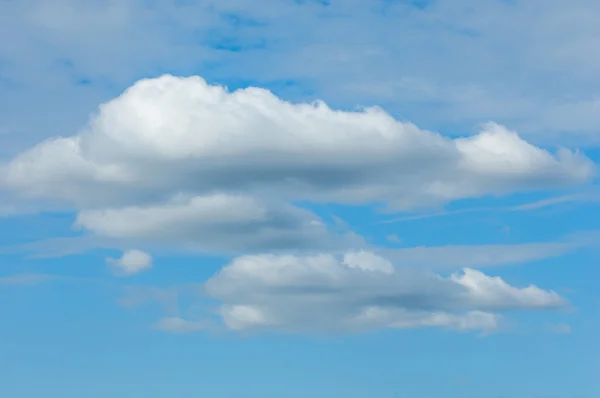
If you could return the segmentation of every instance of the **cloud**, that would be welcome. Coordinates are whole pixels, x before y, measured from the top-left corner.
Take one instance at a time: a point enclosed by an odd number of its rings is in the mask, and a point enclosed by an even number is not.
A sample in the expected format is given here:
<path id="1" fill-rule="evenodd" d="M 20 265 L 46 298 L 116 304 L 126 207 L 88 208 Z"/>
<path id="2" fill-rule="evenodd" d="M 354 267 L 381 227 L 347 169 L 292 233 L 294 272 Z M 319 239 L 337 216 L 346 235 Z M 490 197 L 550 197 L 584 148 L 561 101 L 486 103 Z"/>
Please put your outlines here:
<path id="1" fill-rule="evenodd" d="M 418 214 L 414 215 L 398 217 L 393 218 L 381 221 L 376 224 L 387 224 L 426 219 L 448 216 L 467 213 L 498 210 L 494 208 L 488 207 L 478 207 L 476 208 L 471 208 L 455 210 L 442 211 L 431 213 Z"/>
<path id="2" fill-rule="evenodd" d="M 473 268 L 480 268 L 523 263 L 555 257 L 563 255 L 582 247 L 597 245 L 597 240 L 589 234 L 584 234 L 579 237 L 574 237 L 564 241 L 515 244 L 464 245 L 428 246 L 404 248 L 375 248 L 378 254 L 396 263 L 406 266 L 434 269 L 453 269 L 466 267 Z"/>
<path id="3" fill-rule="evenodd" d="M 149 237 L 145 244 L 158 248 L 158 241 L 163 244 L 168 243 L 171 248 L 197 253 L 211 250 L 227 254 L 241 253 L 246 254 L 251 252 L 264 253 L 268 248 L 270 252 L 312 252 L 328 248 L 335 252 L 341 253 L 347 248 L 371 250 L 378 255 L 404 267 L 432 270 L 453 270 L 467 267 L 478 269 L 521 264 L 566 255 L 580 249 L 597 247 L 599 237 L 597 231 L 582 232 L 570 235 L 558 241 L 512 244 L 454 245 L 405 247 L 401 248 L 388 248 L 371 245 L 358 236 L 351 233 L 339 236 L 315 233 L 312 239 L 303 238 L 301 234 L 290 233 L 284 245 L 275 243 L 282 242 L 282 238 L 277 236 L 263 240 L 259 245 L 250 232 L 233 231 L 231 235 L 214 233 L 205 237 L 198 235 L 187 236 L 174 232 L 176 237 L 181 236 L 182 241 L 176 242 L 168 237 Z M 26 244 L 0 248 L 0 253 L 27 253 L 34 258 L 57 257 L 79 253 L 98 248 L 123 250 L 130 246 L 127 240 L 97 238 L 93 236 L 56 238 Z M 261 231 L 253 231 L 260 236 Z M 229 241 L 224 240 L 229 237 Z"/>
<path id="4" fill-rule="evenodd" d="M 534 310 L 558 308 L 567 304 L 556 292 L 543 290 L 532 285 L 524 288 L 513 287 L 498 277 L 491 277 L 470 268 L 446 278 L 432 273 L 392 267 L 390 262 L 370 252 L 349 252 L 340 258 L 329 254 L 306 256 L 282 255 L 266 255 L 244 256 L 235 259 L 205 284 L 205 293 L 221 302 L 218 312 L 227 328 L 238 331 L 329 332 L 353 332 L 385 328 L 438 327 L 459 330 L 480 330 L 488 332 L 501 328 L 502 312 L 518 310 Z"/>
<path id="5" fill-rule="evenodd" d="M 521 211 L 536 210 L 538 209 L 565 203 L 592 203 L 600 201 L 600 193 L 593 191 L 595 192 L 587 192 L 567 195 L 557 196 L 513 207 L 508 209 L 511 211 Z"/>
<path id="6" fill-rule="evenodd" d="M 144 306 L 157 307 L 163 317 L 153 324 L 154 329 L 169 333 L 184 334 L 196 332 L 207 332 L 219 330 L 212 319 L 206 316 L 206 311 L 202 305 L 198 306 L 198 300 L 202 299 L 200 285 L 198 284 L 188 284 L 179 286 L 161 287 L 140 285 L 136 286 L 127 286 L 123 291 L 123 295 L 117 302 L 121 307 L 129 309 L 138 308 Z M 189 305 L 184 310 L 185 316 L 193 316 L 200 310 L 202 316 L 200 318 L 188 319 L 184 318 L 181 313 L 182 302 Z"/>
<path id="7" fill-rule="evenodd" d="M 26 196 L 68 200 L 82 206 L 103 206 L 159 199 L 179 194 L 206 195 L 211 192 L 273 194 L 290 199 L 357 204 L 378 201 L 399 209 L 439 204 L 456 199 L 525 190 L 563 187 L 584 182 L 592 176 L 594 165 L 581 154 L 562 149 L 555 155 L 527 143 L 516 134 L 496 124 L 489 124 L 476 136 L 452 140 L 395 120 L 381 109 L 370 108 L 360 112 L 336 111 L 319 102 L 315 104 L 294 104 L 283 101 L 266 90 L 253 88 L 229 92 L 222 87 L 209 85 L 199 77 L 183 78 L 165 76 L 138 82 L 119 97 L 103 105 L 86 130 L 75 137 L 51 139 L 19 155 L 4 167 L 4 185 Z"/>
<path id="8" fill-rule="evenodd" d="M 332 234 L 320 219 L 294 203 L 331 203 L 357 205 L 380 203 L 392 209 L 409 210 L 442 204 L 457 199 L 509 194 L 518 191 L 566 187 L 584 183 L 592 177 L 595 165 L 582 154 L 561 149 L 555 154 L 531 145 L 504 127 L 490 123 L 477 135 L 465 138 L 450 139 L 397 120 L 377 107 L 352 112 L 332 109 L 322 102 L 296 104 L 284 101 L 267 90 L 252 87 L 231 92 L 221 86 L 211 85 L 199 77 L 180 78 L 167 75 L 139 81 L 118 97 L 100 106 L 99 111 L 79 134 L 45 141 L 17 156 L 0 168 L 0 184 L 17 196 L 36 200 L 59 201 L 80 210 L 75 225 L 101 237 L 157 244 L 175 241 L 212 252 L 257 251 L 292 247 L 327 250 L 336 247 L 360 244 L 356 238 Z"/>
<path id="9" fill-rule="evenodd" d="M 437 206 L 457 199 L 506 194 L 531 189 L 561 188 L 589 181 L 595 166 L 580 153 L 563 150 L 548 152 L 523 140 L 560 142 L 580 135 L 584 143 L 598 142 L 598 69 L 600 57 L 595 56 L 598 2 L 592 0 L 512 2 L 489 0 L 440 0 L 418 8 L 406 2 L 387 2 L 385 7 L 368 0 L 333 2 L 328 6 L 269 1 L 259 8 L 237 0 L 185 2 L 106 1 L 98 2 L 32 0 L 27 2 L 0 2 L 0 87 L 0 117 L 8 133 L 0 137 L 0 157 L 40 137 L 56 136 L 0 165 L 0 187 L 24 202 L 23 198 L 65 203 L 78 212 L 76 226 L 89 234 L 81 239 L 60 241 L 60 246 L 79 245 L 66 251 L 105 245 L 121 248 L 180 244 L 207 252 L 232 253 L 299 249 L 326 250 L 364 246 L 359 237 L 333 234 L 310 209 L 310 203 L 383 204 L 398 211 Z M 529 245 L 427 247 L 388 252 L 373 250 L 397 264 L 439 267 L 481 267 L 532 260 L 566 253 L 577 245 L 550 242 Z M 397 309 L 364 315 L 375 324 L 435 325 L 461 329 L 493 329 L 499 319 L 490 309 L 470 309 L 460 313 L 403 312 Z M 181 79 L 168 76 L 140 81 L 115 100 L 104 103 L 86 127 L 72 137 L 94 105 L 105 101 L 140 77 L 166 72 L 181 74 L 200 72 L 210 80 L 245 86 L 250 81 L 275 88 L 286 99 L 324 98 L 331 105 L 291 103 L 256 87 L 231 93 L 197 78 Z M 470 126 L 489 120 L 498 122 L 483 125 L 475 136 L 452 139 L 425 130 L 435 128 L 471 136 Z M 386 262 L 358 258 L 354 272 L 372 263 L 384 270 Z M 373 108 L 352 112 L 339 110 L 376 102 L 390 111 Z M 249 318 L 261 317 L 247 308 L 237 312 Z M 15 214 L 11 204 L 0 207 L 0 213 Z M 447 282 L 457 285 L 467 273 Z M 518 136 L 500 124 L 519 130 Z M 399 120 L 413 120 L 419 127 Z"/>
<path id="10" fill-rule="evenodd" d="M 141 241 L 147 244 L 162 244 L 190 250 L 217 253 L 223 253 L 286 249 L 290 250 L 315 249 L 329 249 L 351 245 L 363 245 L 362 239 L 350 233 L 340 235 L 332 233 L 319 217 L 307 210 L 284 204 L 271 204 L 268 200 L 260 201 L 248 196 L 216 194 L 207 196 L 179 197 L 162 204 L 97 210 L 85 210 L 79 213 L 75 225 L 100 236 L 122 240 L 132 240 Z"/>
<path id="11" fill-rule="evenodd" d="M 109 1 L 98 2 L 69 0 L 44 1 L 32 0 L 26 2 L 10 1 L 0 2 L 0 52 L 4 81 L 22 89 L 0 97 L 7 130 L 18 131 L 5 140 L 7 145 L 24 140 L 22 130 L 33 136 L 47 125 L 72 125 L 68 118 L 85 118 L 95 99 L 105 97 L 111 90 L 123 88 L 139 77 L 165 72 L 190 73 L 200 71 L 213 81 L 254 82 L 273 86 L 288 97 L 313 98 L 316 94 L 337 106 L 352 107 L 358 104 L 385 104 L 389 110 L 428 128 L 452 131 L 490 120 L 512 126 L 538 141 L 564 142 L 565 137 L 598 144 L 598 98 L 600 57 L 595 56 L 599 29 L 594 17 L 600 10 L 596 0 L 573 0 L 567 4 L 558 0 L 515 2 L 491 0 L 438 0 L 420 8 L 410 2 L 358 0 L 349 2 L 332 2 L 326 7 L 310 2 L 263 0 L 264 7 L 253 8 L 238 0 L 181 2 Z M 26 118 L 33 102 L 40 111 L 35 118 Z M 75 110 L 76 115 L 64 116 L 63 109 Z M 92 81 L 83 89 L 77 85 L 82 81 Z"/>
<path id="12" fill-rule="evenodd" d="M 387 224 L 426 219 L 469 213 L 480 212 L 507 212 L 530 211 L 538 210 L 544 208 L 563 204 L 584 203 L 594 203 L 600 201 L 600 194 L 594 190 L 592 191 L 584 192 L 550 197 L 545 199 L 508 207 L 477 207 L 454 210 L 444 210 L 432 213 L 427 213 L 398 217 L 385 220 L 379 222 L 376 224 Z"/>
<path id="13" fill-rule="evenodd" d="M 573 194 L 571 195 L 566 195 L 555 197 L 545 199 L 533 202 L 515 206 L 509 209 L 513 211 L 525 211 L 534 210 L 551 206 L 559 204 L 572 202 L 579 201 L 583 201 L 586 197 L 582 194 Z"/>
<path id="14" fill-rule="evenodd" d="M 116 274 L 126 276 L 137 274 L 152 268 L 152 258 L 148 253 L 138 250 L 129 250 L 124 252 L 121 258 L 117 259 L 111 258 L 107 258 L 107 263 L 112 267 Z"/>

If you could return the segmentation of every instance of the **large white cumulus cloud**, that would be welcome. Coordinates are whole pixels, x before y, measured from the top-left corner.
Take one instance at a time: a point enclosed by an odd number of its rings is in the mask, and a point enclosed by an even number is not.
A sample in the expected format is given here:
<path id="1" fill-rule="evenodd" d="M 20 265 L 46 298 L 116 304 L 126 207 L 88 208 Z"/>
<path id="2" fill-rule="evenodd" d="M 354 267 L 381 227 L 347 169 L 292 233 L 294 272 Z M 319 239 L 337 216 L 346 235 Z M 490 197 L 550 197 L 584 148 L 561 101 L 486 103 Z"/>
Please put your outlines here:
<path id="1" fill-rule="evenodd" d="M 251 88 L 230 92 L 220 86 L 209 85 L 199 77 L 180 78 L 166 75 L 158 78 L 139 81 L 117 98 L 103 105 L 84 131 L 73 137 L 53 139 L 42 143 L 12 160 L 3 170 L 3 181 L 6 186 L 27 196 L 66 199 L 84 207 L 128 204 L 162 200 L 178 193 L 201 195 L 214 192 L 267 194 L 295 200 L 301 199 L 345 203 L 384 202 L 395 208 L 410 208 L 420 205 L 438 204 L 454 199 L 491 194 L 502 194 L 517 190 L 559 187 L 584 181 L 593 173 L 593 164 L 582 155 L 562 149 L 555 155 L 527 143 L 515 133 L 495 124 L 488 124 L 481 133 L 472 137 L 452 140 L 396 120 L 381 109 L 374 108 L 353 112 L 332 110 L 321 102 L 314 104 L 294 104 L 283 101 L 265 89 Z"/>
<path id="2" fill-rule="evenodd" d="M 533 286 L 522 288 L 513 287 L 498 277 L 491 277 L 472 269 L 446 277 L 420 271 L 394 268 L 387 260 L 369 252 L 347 252 L 341 257 L 326 254 L 307 256 L 283 255 L 266 255 L 244 256 L 237 258 L 206 283 L 206 293 L 222 302 L 218 311 L 227 327 L 234 330 L 274 330 L 291 332 L 338 331 L 359 331 L 383 328 L 439 327 L 460 330 L 479 330 L 490 332 L 501 327 L 502 313 L 507 311 L 557 308 L 566 305 L 566 301 L 556 293 Z"/>
<path id="3" fill-rule="evenodd" d="M 532 145 L 504 127 L 489 122 L 478 135 L 453 139 L 398 121 L 378 107 L 353 112 L 330 109 L 325 103 L 293 104 L 282 100 L 265 89 L 249 88 L 230 92 L 225 87 L 210 85 L 199 77 L 180 78 L 167 75 L 139 81 L 117 98 L 102 105 L 86 127 L 76 135 L 47 140 L 0 166 L 0 186 L 24 198 L 68 204 L 78 212 L 74 225 L 99 236 L 121 241 L 131 247 L 166 245 L 239 255 L 206 285 L 206 293 L 221 302 L 219 313 L 227 327 L 237 330 L 310 331 L 426 327 L 492 331 L 499 328 L 503 311 L 561 307 L 565 302 L 558 294 L 531 286 L 520 289 L 472 269 L 447 277 L 394 267 L 389 260 L 423 262 L 422 249 L 389 252 L 388 260 L 371 251 L 356 251 L 368 245 L 349 230 L 335 232 L 303 204 L 322 202 L 342 204 L 384 204 L 393 209 L 408 210 L 463 198 L 509 194 L 516 191 L 564 187 L 585 182 L 593 176 L 594 164 L 582 154 L 563 149 L 553 153 Z M 170 318 L 158 325 L 161 329 L 194 331 L 204 326 L 178 318 Z M 529 247 L 524 252 L 500 256 L 504 262 L 540 256 Z M 137 269 L 151 266 L 150 256 L 132 264 Z M 432 254 L 450 263 L 447 248 Z M 566 251 L 569 245 L 554 247 L 554 251 Z M 478 256 L 477 262 L 491 262 L 486 256 Z M 328 254 L 306 255 L 303 250 Z"/>
<path id="4" fill-rule="evenodd" d="M 297 206 L 302 202 L 324 202 L 344 204 L 384 204 L 391 208 L 407 210 L 422 206 L 437 205 L 460 198 L 507 194 L 515 191 L 562 187 L 584 182 L 592 176 L 595 164 L 581 154 L 563 149 L 554 154 L 530 144 L 502 126 L 490 123 L 479 134 L 465 138 L 451 139 L 397 120 L 377 107 L 352 112 L 331 109 L 323 103 L 293 104 L 280 99 L 267 90 L 252 87 L 231 92 L 221 86 L 209 84 L 199 76 L 183 78 L 167 75 L 139 81 L 118 97 L 102 105 L 84 129 L 74 136 L 49 139 L 22 153 L 0 167 L 0 186 L 24 198 L 65 203 L 79 211 L 75 225 L 100 236 L 128 241 L 132 244 L 180 244 L 211 252 L 268 251 L 274 249 L 319 249 L 356 247 L 362 242 L 354 236 L 332 234 L 316 214 Z"/>

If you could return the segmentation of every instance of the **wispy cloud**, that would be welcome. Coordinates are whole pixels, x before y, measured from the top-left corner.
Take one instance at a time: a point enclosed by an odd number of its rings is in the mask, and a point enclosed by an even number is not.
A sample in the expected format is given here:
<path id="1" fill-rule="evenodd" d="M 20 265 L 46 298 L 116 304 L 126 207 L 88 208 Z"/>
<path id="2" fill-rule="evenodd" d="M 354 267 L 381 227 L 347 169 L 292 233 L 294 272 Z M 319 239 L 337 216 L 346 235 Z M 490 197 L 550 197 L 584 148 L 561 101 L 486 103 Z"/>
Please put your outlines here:
<path id="1" fill-rule="evenodd" d="M 490 211 L 497 211 L 498 209 L 490 207 L 480 207 L 474 208 L 455 210 L 441 211 L 433 213 L 421 214 L 407 216 L 394 218 L 377 222 L 376 224 L 387 224 L 404 222 L 409 221 L 413 221 L 434 218 L 449 216 L 468 213 Z"/>
<path id="2" fill-rule="evenodd" d="M 600 194 L 596 192 L 592 193 L 583 193 L 559 196 L 520 205 L 512 207 L 507 209 L 509 211 L 519 211 L 536 210 L 538 209 L 565 203 L 577 203 L 596 202 L 600 201 Z"/>
<path id="3" fill-rule="evenodd" d="M 505 207 L 497 206 L 499 207 L 478 207 L 454 210 L 440 211 L 432 213 L 419 214 L 393 218 L 377 222 L 376 224 L 388 224 L 450 216 L 459 215 L 468 213 L 487 212 L 507 212 L 530 211 L 538 210 L 544 208 L 568 203 L 575 204 L 580 204 L 600 202 L 600 193 L 595 192 L 585 192 L 581 193 L 557 196 L 513 206 Z"/>
<path id="4" fill-rule="evenodd" d="M 431 246 L 387 249 L 376 249 L 377 253 L 400 265 L 420 268 L 439 269 L 455 269 L 464 267 L 479 268 L 485 268 L 519 264 L 561 256 L 580 248 L 583 242 L 564 242 L 552 242 L 517 244 L 464 245 Z"/>

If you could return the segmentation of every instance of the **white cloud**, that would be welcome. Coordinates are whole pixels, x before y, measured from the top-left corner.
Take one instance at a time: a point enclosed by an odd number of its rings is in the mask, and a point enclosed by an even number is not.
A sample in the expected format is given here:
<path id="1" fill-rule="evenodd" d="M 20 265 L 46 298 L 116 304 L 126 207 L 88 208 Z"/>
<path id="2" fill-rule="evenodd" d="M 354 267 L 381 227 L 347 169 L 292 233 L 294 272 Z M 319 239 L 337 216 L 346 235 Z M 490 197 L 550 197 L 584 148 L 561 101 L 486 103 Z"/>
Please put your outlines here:
<path id="1" fill-rule="evenodd" d="M 490 123 L 475 137 L 452 139 L 398 121 L 377 107 L 355 112 L 333 110 L 321 102 L 313 104 L 293 104 L 280 99 L 267 90 L 252 88 L 231 92 L 220 86 L 209 85 L 200 77 L 180 78 L 166 75 L 159 78 L 139 81 L 117 98 L 102 105 L 87 127 L 77 135 L 48 140 L 22 153 L 0 168 L 0 184 L 15 194 L 38 200 L 61 200 L 80 209 L 76 225 L 106 238 L 158 243 L 180 242 L 206 251 L 233 252 L 296 247 L 322 249 L 360 244 L 357 240 L 333 235 L 318 217 L 289 203 L 301 201 L 352 204 L 384 203 L 394 209 L 411 209 L 436 205 L 462 198 L 509 194 L 516 191 L 564 187 L 586 182 L 593 174 L 595 165 L 581 154 L 561 148 L 556 155 L 531 145 L 503 127 Z"/>
<path id="2" fill-rule="evenodd" d="M 250 88 L 231 92 L 220 86 L 210 85 L 199 77 L 182 78 L 166 75 L 159 78 L 140 80 L 118 97 L 102 105 L 87 127 L 75 136 L 48 140 L 22 153 L 0 168 L 0 184 L 15 194 L 34 199 L 61 200 L 80 210 L 76 225 L 105 238 L 168 244 L 175 241 L 212 252 L 233 252 L 287 248 L 327 249 L 360 244 L 359 240 L 333 234 L 314 214 L 290 204 L 303 201 L 348 204 L 383 203 L 394 209 L 411 209 L 436 205 L 463 198 L 508 194 L 517 191 L 565 187 L 586 182 L 592 177 L 595 165 L 582 154 L 561 149 L 555 154 L 529 144 L 513 132 L 493 123 L 487 124 L 480 134 L 466 138 L 450 139 L 397 120 L 377 107 L 354 112 L 334 110 L 323 103 L 295 104 L 281 100 L 266 89 Z"/>
<path id="3" fill-rule="evenodd" d="M 206 283 L 205 290 L 208 295 L 221 301 L 219 312 L 225 325 L 232 330 L 274 330 L 290 332 L 315 332 L 328 331 L 349 332 L 385 328 L 439 327 L 460 330 L 476 329 L 490 332 L 501 327 L 501 313 L 506 311 L 557 308 L 567 304 L 556 292 L 543 290 L 533 286 L 517 288 L 496 277 L 490 277 L 478 271 L 466 269 L 462 275 L 455 274 L 448 278 L 415 270 L 390 268 L 389 262 L 373 253 L 349 252 L 342 259 L 326 254 L 309 256 L 277 255 L 244 256 L 235 259 Z"/>
<path id="4" fill-rule="evenodd" d="M 148 253 L 138 250 L 129 250 L 124 252 L 120 259 L 107 258 L 107 263 L 114 269 L 117 274 L 125 276 L 137 274 L 147 270 L 152 267 L 152 258 Z"/>
<path id="5" fill-rule="evenodd" d="M 394 267 L 390 261 L 371 252 L 362 251 L 358 252 L 349 252 L 344 255 L 343 262 L 346 266 L 352 269 L 359 269 L 363 271 L 367 271 L 380 272 L 386 274 L 392 274 L 394 271 Z"/>
<path id="6" fill-rule="evenodd" d="M 256 88 L 229 94 L 198 79 L 161 78 L 139 82 L 122 96 L 102 106 L 87 128 L 75 136 L 67 136 L 95 105 L 138 78 L 169 70 L 183 73 L 201 70 L 213 81 L 290 81 L 302 87 L 279 90 L 287 97 L 314 97 L 300 91 L 311 88 L 337 108 L 376 103 L 420 125 L 470 135 L 464 128 L 490 119 L 512 126 L 536 142 L 555 136 L 582 136 L 585 142 L 598 142 L 598 92 L 597 20 L 597 0 L 506 2 L 491 0 L 439 0 L 418 11 L 405 2 L 388 2 L 385 11 L 370 1 L 335 2 L 329 7 L 266 0 L 265 8 L 238 1 L 159 2 L 125 1 L 31 1 L 0 2 L 0 54 L 3 79 L 20 90 L 0 90 L 0 117 L 9 132 L 0 137 L 0 156 L 12 152 L 35 135 L 64 137 L 46 141 L 0 166 L 0 187 L 22 197 L 65 200 L 79 211 L 76 225 L 96 235 L 78 243 L 88 248 L 103 242 L 134 247 L 137 242 L 172 245 L 180 241 L 205 251 L 236 252 L 300 248 L 324 249 L 362 246 L 358 237 L 334 236 L 313 213 L 295 206 L 302 201 L 358 204 L 381 201 L 400 210 L 435 205 L 462 198 L 505 194 L 528 189 L 559 188 L 589 180 L 593 166 L 582 154 L 560 150 L 555 155 L 535 147 L 498 124 L 485 124 L 477 136 L 452 140 L 397 121 L 384 111 L 341 112 L 322 105 L 293 105 Z M 398 264 L 458 267 L 494 265 L 526 261 L 562 254 L 576 246 L 551 243 L 530 245 L 417 248 L 381 253 Z M 415 325 L 446 325 L 457 329 L 496 324 L 497 315 L 476 309 L 461 314 L 371 309 L 362 314 L 376 324 Z M 481 301 L 511 298 L 513 305 L 533 299 L 520 290 L 518 295 L 495 280 L 490 282 L 476 273 L 455 277 L 454 286 L 471 279 L 489 285 Z M 234 37 L 240 46 L 264 41 L 268 49 L 232 52 L 211 48 L 207 33 L 216 33 L 216 39 Z M 232 312 L 245 322 L 267 322 L 262 314 L 247 304 Z M 360 267 L 388 269 L 386 260 L 375 266 L 362 257 L 353 271 L 369 274 Z M 80 78 L 94 82 L 89 89 L 71 87 Z M 0 213 L 14 214 L 13 206 L 2 206 Z M 344 14 L 344 18 L 320 18 Z"/>
<path id="7" fill-rule="evenodd" d="M 524 288 L 516 288 L 509 285 L 498 277 L 489 277 L 479 271 L 469 269 L 465 269 L 462 275 L 455 274 L 450 277 L 452 281 L 461 285 L 467 289 L 469 297 L 475 305 L 487 308 L 519 309 L 522 308 L 539 308 L 559 306 L 566 302 L 555 292 L 546 292 L 532 285 Z"/>
<path id="8" fill-rule="evenodd" d="M 179 194 L 200 195 L 212 192 L 275 194 L 288 199 L 360 203 L 382 201 L 395 208 L 410 208 L 443 203 L 455 199 L 523 190 L 561 187 L 583 182 L 592 176 L 593 164 L 582 155 L 561 149 L 555 156 L 524 141 L 515 134 L 498 125 L 488 124 L 480 134 L 469 138 L 451 140 L 397 121 L 380 109 L 371 108 L 361 112 L 334 111 L 323 104 L 292 104 L 281 100 L 266 90 L 251 88 L 230 93 L 218 86 L 211 86 L 199 77 L 183 78 L 165 76 L 138 82 L 119 97 L 103 105 L 86 130 L 77 136 L 47 141 L 18 156 L 4 168 L 4 181 L 6 186 L 27 196 L 66 199 L 82 206 L 99 206 L 163 198 Z"/>
<path id="9" fill-rule="evenodd" d="M 217 194 L 208 196 L 178 197 L 160 205 L 131 206 L 120 208 L 96 210 L 84 210 L 79 213 L 75 225 L 101 236 L 122 240 L 140 240 L 154 244 L 163 244 L 196 251 L 225 253 L 264 250 L 293 249 L 329 249 L 351 245 L 363 245 L 362 239 L 350 233 L 338 235 L 332 233 L 312 212 L 290 205 L 271 203 L 267 200 L 259 201 L 251 197 Z"/>

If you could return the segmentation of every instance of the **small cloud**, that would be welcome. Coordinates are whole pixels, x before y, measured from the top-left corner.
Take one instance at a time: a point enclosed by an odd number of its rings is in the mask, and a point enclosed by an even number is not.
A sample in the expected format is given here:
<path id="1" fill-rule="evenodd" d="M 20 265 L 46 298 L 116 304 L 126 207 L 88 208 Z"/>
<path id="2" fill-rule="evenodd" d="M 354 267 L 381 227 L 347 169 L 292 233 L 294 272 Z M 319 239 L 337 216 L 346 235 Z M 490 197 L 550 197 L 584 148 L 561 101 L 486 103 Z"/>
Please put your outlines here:
<path id="1" fill-rule="evenodd" d="M 128 250 L 123 253 L 122 257 L 118 259 L 110 258 L 106 258 L 107 264 L 111 266 L 117 275 L 126 276 L 137 274 L 146 270 L 152 267 L 152 258 L 148 253 L 138 250 Z"/>
<path id="2" fill-rule="evenodd" d="M 560 323 L 556 324 L 548 324 L 547 327 L 550 332 L 557 334 L 568 334 L 572 333 L 572 328 L 567 324 L 563 323 Z"/>

